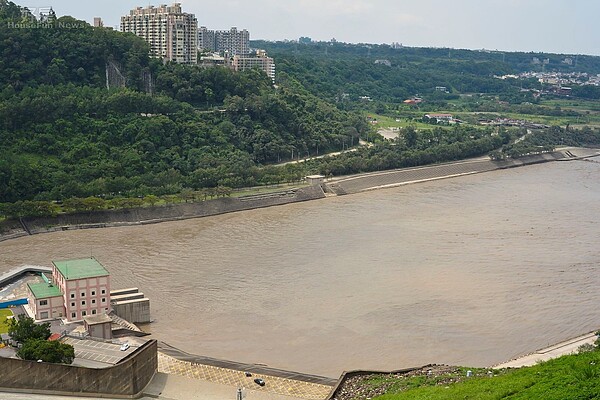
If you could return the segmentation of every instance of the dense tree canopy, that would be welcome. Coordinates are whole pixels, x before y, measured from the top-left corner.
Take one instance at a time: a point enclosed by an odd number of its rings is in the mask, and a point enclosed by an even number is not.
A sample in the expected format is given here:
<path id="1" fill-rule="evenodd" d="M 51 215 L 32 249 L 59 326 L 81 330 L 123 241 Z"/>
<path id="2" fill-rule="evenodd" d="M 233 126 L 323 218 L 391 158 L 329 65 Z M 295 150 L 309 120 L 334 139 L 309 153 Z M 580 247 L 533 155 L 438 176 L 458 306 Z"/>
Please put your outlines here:
<path id="1" fill-rule="evenodd" d="M 40 360 L 44 362 L 70 364 L 74 361 L 75 355 L 73 346 L 68 344 L 57 341 L 52 341 L 37 339 L 33 339 L 25 342 L 17 351 L 17 356 L 25 360 L 38 361 Z"/>
<path id="2" fill-rule="evenodd" d="M 147 46 L 137 37 L 99 28 L 93 28 L 84 23 L 83 29 L 11 29 L 9 24 L 0 23 L 0 50 L 5 56 L 0 63 L 0 203 L 46 200 L 61 200 L 73 197 L 158 195 L 176 193 L 183 189 L 224 186 L 236 187 L 260 183 L 263 177 L 258 167 L 266 164 L 337 149 L 369 128 L 362 118 L 342 111 L 305 90 L 292 79 L 275 89 L 266 74 L 257 70 L 235 73 L 224 67 L 208 68 L 162 63 L 149 59 Z M 116 66 L 125 77 L 124 85 L 106 87 L 106 71 Z M 21 203 L 11 215 L 36 215 L 41 203 Z M 2 1 L 0 19 L 20 14 L 18 6 Z M 45 208 L 38 213 L 52 213 Z"/>
<path id="3" fill-rule="evenodd" d="M 36 324 L 33 319 L 23 314 L 19 314 L 16 318 L 10 319 L 9 324 L 8 333 L 11 339 L 19 343 L 24 343 L 29 340 L 46 340 L 50 335 L 50 324 L 48 323 Z"/>
<path id="4" fill-rule="evenodd" d="M 389 105 L 417 94 L 427 96 L 426 109 L 436 110 L 466 92 L 476 92 L 463 103 L 476 112 L 498 112 L 507 107 L 519 112 L 561 116 L 578 112 L 548 107 L 535 107 L 533 95 L 521 91 L 521 86 L 536 87 L 536 81 L 499 80 L 493 75 L 523 71 L 533 57 L 546 58 L 566 72 L 577 68 L 560 62 L 558 55 L 489 52 L 450 49 L 394 48 L 384 45 L 257 43 L 277 59 L 277 87 L 259 69 L 237 73 L 223 67 L 206 68 L 165 63 L 148 57 L 148 45 L 136 36 L 92 26 L 65 16 L 49 29 L 16 28 L 10 23 L 35 18 L 11 2 L 0 0 L 0 207 L 0 216 L 51 216 L 63 211 L 92 211 L 97 209 L 139 206 L 143 202 L 156 204 L 158 197 L 184 193 L 186 198 L 219 196 L 239 187 L 295 181 L 308 173 L 340 174 L 391 168 L 456 159 L 485 153 L 507 144 L 507 138 L 482 129 L 460 127 L 420 131 L 408 128 L 396 142 L 377 142 L 341 156 L 308 163 L 274 167 L 281 162 L 343 150 L 356 146 L 359 140 L 378 138 L 361 113 L 367 108 L 384 113 Z M 576 67 L 600 71 L 599 58 L 580 56 Z M 576 89 L 583 97 L 598 97 L 596 88 Z M 480 92 L 499 98 L 496 102 L 479 102 Z M 357 101 L 361 95 L 376 101 Z M 66 24 L 77 25 L 77 29 L 61 28 Z"/>

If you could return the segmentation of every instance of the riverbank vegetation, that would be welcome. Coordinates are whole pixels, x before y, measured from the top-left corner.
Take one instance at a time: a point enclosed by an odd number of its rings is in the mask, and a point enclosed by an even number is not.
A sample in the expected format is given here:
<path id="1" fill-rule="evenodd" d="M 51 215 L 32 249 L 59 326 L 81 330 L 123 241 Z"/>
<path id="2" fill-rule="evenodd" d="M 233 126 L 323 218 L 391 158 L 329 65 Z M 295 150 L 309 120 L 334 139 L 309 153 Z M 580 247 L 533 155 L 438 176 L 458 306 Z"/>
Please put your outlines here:
<path id="1" fill-rule="evenodd" d="M 353 378 L 352 382 L 342 388 L 342 395 L 335 397 L 339 400 L 344 399 L 361 400 L 369 398 L 381 400 L 425 399 L 429 400 L 442 399 L 469 399 L 478 400 L 507 398 L 516 399 L 548 399 L 565 400 L 596 399 L 600 398 L 600 352 L 597 346 L 589 345 L 578 354 L 565 356 L 544 362 L 531 367 L 495 370 L 491 369 L 440 366 L 432 366 L 408 373 L 385 375 L 378 374 Z"/>
<path id="2" fill-rule="evenodd" d="M 14 318 L 9 320 L 8 327 L 8 333 L 13 343 L 16 343 L 18 348 L 15 354 L 20 358 L 25 360 L 38 361 L 40 360 L 45 362 L 71 364 L 75 356 L 73 346 L 56 340 L 47 340 L 51 336 L 50 323 L 46 323 L 36 324 L 33 319 L 23 314 Z"/>

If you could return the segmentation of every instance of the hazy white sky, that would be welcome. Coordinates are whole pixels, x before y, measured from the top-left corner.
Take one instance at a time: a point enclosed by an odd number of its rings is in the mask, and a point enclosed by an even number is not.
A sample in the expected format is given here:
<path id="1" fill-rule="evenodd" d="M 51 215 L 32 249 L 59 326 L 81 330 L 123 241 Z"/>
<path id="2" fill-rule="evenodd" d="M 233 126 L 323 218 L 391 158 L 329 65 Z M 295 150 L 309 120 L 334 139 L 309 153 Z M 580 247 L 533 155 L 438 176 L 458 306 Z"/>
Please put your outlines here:
<path id="1" fill-rule="evenodd" d="M 328 0 L 181 0 L 184 11 L 196 14 L 199 24 L 212 29 L 228 29 L 232 26 L 248 29 L 252 39 L 282 40 L 308 36 L 316 40 L 328 40 L 335 37 L 338 41 L 357 43 L 384 43 L 399 42 L 407 46 L 444 47 L 517 51 L 538 51 L 600 55 L 600 0 Z M 102 0 L 98 1 L 68 0 L 12 0 L 21 6 L 36 7 L 52 6 L 58 15 L 69 15 L 91 22 L 94 16 L 103 17 L 106 26 L 118 26 L 121 16 L 137 6 L 155 5 L 174 2 L 139 0 Z"/>

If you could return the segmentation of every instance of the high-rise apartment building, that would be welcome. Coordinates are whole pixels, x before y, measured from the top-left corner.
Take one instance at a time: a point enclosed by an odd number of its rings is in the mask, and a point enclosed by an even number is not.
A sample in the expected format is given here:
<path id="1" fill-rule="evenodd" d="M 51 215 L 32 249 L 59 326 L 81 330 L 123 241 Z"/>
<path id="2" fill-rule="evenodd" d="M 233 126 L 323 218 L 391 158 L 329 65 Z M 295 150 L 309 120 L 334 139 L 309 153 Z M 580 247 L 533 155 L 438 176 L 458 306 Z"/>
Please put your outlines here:
<path id="1" fill-rule="evenodd" d="M 275 64 L 273 58 L 267 56 L 266 51 L 262 50 L 257 50 L 255 55 L 236 55 L 231 58 L 231 68 L 237 71 L 242 71 L 255 68 L 263 70 L 269 77 L 274 84 L 275 80 Z"/>
<path id="2" fill-rule="evenodd" d="M 246 29 L 240 30 L 233 26 L 229 31 L 219 31 L 209 30 L 205 27 L 200 27 L 198 31 L 198 48 L 208 50 L 213 52 L 226 53 L 230 56 L 239 55 L 246 55 L 250 53 L 249 43 L 250 35 Z"/>
<path id="3" fill-rule="evenodd" d="M 151 6 L 145 8 L 139 7 L 130 11 L 129 15 L 121 16 L 121 31 L 133 33 L 143 38 L 149 43 L 151 50 L 151 55 L 169 61 L 186 64 L 197 64 L 198 28 L 196 15 L 182 12 L 181 3 L 175 3 L 171 6 L 161 5 L 157 7 Z"/>

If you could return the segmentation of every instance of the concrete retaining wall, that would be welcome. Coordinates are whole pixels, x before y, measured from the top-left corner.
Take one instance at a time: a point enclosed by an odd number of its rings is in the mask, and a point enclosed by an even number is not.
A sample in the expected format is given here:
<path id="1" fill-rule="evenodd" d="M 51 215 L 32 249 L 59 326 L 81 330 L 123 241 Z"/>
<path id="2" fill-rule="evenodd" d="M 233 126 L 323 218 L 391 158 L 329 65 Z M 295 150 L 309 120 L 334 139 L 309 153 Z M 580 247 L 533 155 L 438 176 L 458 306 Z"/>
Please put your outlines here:
<path id="1" fill-rule="evenodd" d="M 158 367 L 157 348 L 157 342 L 152 340 L 114 366 L 102 369 L 88 368 L 60 364 L 42 363 L 10 358 L 0 358 L 0 391 L 87 396 L 96 397 L 136 398 L 141 396 L 143 390 L 152 379 Z"/>
<path id="2" fill-rule="evenodd" d="M 82 229 L 147 224 L 208 216 L 299 202 L 324 198 L 325 196 L 322 190 L 318 185 L 298 189 L 294 189 L 273 193 L 237 198 L 224 198 L 195 203 L 182 203 L 173 205 L 117 210 L 107 210 L 60 215 L 56 217 L 36 218 L 23 218 L 22 222 L 26 225 L 31 234 L 54 232 L 63 230 Z M 18 221 L 4 221 L 0 226 L 0 241 L 27 235 L 28 234 Z"/>
<path id="3" fill-rule="evenodd" d="M 112 307 L 115 314 L 124 319 L 134 324 L 151 322 L 150 315 L 150 300 L 146 297 L 141 299 L 137 299 L 126 301 L 112 303 Z"/>

